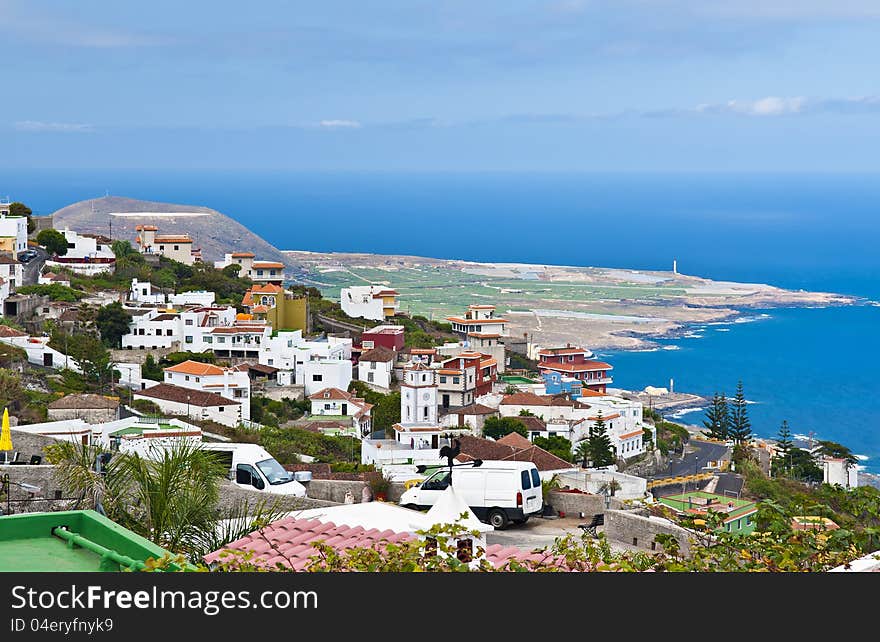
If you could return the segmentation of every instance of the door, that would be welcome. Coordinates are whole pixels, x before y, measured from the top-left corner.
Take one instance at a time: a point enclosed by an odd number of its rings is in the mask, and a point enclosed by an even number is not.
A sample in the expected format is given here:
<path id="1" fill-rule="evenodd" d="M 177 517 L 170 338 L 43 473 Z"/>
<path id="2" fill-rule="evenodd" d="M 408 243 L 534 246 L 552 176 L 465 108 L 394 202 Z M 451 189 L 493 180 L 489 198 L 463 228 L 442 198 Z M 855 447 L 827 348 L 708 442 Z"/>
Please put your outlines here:
<path id="1" fill-rule="evenodd" d="M 53 366 L 53 354 L 49 352 L 45 352 L 43 356 L 43 365 L 49 367 Z"/>
<path id="2" fill-rule="evenodd" d="M 532 468 L 521 471 L 521 480 L 523 499 L 523 509 L 524 513 L 529 514 L 537 512 L 541 510 L 543 505 L 541 480 L 537 468 Z"/>
<path id="3" fill-rule="evenodd" d="M 450 404 L 450 398 L 449 394 L 443 394 L 442 397 L 442 405 L 444 408 L 448 408 Z"/>
<path id="4" fill-rule="evenodd" d="M 349 413 L 347 412 L 348 408 L 347 403 L 342 403 L 341 406 L 341 413 L 342 415 L 346 415 Z"/>
<path id="5" fill-rule="evenodd" d="M 421 484 L 419 491 L 419 495 L 418 504 L 422 506 L 433 506 L 440 496 L 449 486 L 449 476 L 450 474 L 449 469 L 438 471 Z"/>

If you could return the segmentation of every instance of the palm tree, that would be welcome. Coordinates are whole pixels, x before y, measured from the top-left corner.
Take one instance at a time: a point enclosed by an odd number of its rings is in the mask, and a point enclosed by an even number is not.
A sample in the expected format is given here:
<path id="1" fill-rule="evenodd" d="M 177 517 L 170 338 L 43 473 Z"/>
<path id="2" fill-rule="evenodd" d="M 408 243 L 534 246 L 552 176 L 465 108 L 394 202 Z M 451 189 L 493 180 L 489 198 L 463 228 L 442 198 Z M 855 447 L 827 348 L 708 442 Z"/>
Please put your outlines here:
<path id="1" fill-rule="evenodd" d="M 63 488 L 80 496 L 81 502 L 87 497 L 111 519 L 172 552 L 184 554 L 193 561 L 281 516 L 280 503 L 261 501 L 250 506 L 246 501 L 239 502 L 225 512 L 218 510 L 220 480 L 225 477 L 226 468 L 212 453 L 195 445 L 183 443 L 157 452 L 154 458 L 147 459 L 131 453 L 113 453 L 103 472 L 96 472 L 95 459 L 106 452 L 97 447 L 64 442 L 47 447 L 47 459 L 56 465 L 56 477 Z"/>
<path id="2" fill-rule="evenodd" d="M 619 481 L 613 478 L 602 484 L 599 488 L 599 493 L 608 495 L 612 497 L 614 496 L 616 491 L 621 489 L 622 487 Z"/>
<path id="3" fill-rule="evenodd" d="M 585 438 L 584 440 L 580 441 L 575 452 L 575 456 L 581 460 L 583 469 L 588 467 L 588 460 L 590 453 L 590 447 L 588 442 Z"/>

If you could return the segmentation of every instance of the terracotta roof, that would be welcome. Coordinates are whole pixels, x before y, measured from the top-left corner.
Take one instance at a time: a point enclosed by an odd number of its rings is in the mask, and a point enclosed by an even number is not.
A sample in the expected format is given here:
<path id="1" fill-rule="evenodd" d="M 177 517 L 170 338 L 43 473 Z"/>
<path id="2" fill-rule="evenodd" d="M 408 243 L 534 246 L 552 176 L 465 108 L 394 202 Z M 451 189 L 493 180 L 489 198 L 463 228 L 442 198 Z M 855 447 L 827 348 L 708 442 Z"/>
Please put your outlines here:
<path id="1" fill-rule="evenodd" d="M 209 407 L 233 405 L 240 405 L 240 403 L 226 398 L 216 393 L 191 389 L 166 383 L 162 383 L 147 389 L 133 392 L 135 397 L 146 397 L 168 401 L 183 403 L 200 407 Z"/>
<path id="2" fill-rule="evenodd" d="M 530 448 L 533 444 L 524 436 L 516 432 L 512 432 L 496 440 L 499 443 L 520 449 L 525 449 Z"/>
<path id="3" fill-rule="evenodd" d="M 264 528 L 227 545 L 222 549 L 209 554 L 203 558 L 209 564 L 226 560 L 234 562 L 235 556 L 222 557 L 223 550 L 252 552 L 252 562 L 273 570 L 278 565 L 298 571 L 304 570 L 309 564 L 311 557 L 317 554 L 314 543 L 323 542 L 338 551 L 356 547 L 370 547 L 387 543 L 397 543 L 413 539 L 412 535 L 389 530 L 367 529 L 342 525 L 338 526 L 334 523 L 290 517 L 275 522 Z"/>
<path id="4" fill-rule="evenodd" d="M 571 468 L 572 464 L 530 443 L 528 447 L 522 448 L 503 443 L 466 435 L 460 435 L 461 454 L 456 458 L 461 461 L 468 461 L 473 459 L 494 460 L 530 461 L 535 464 L 539 471 L 557 470 Z"/>
<path id="5" fill-rule="evenodd" d="M 411 348 L 408 350 L 403 351 L 416 355 L 433 355 L 437 352 L 435 348 Z"/>
<path id="6" fill-rule="evenodd" d="M 151 321 L 161 321 L 174 320 L 178 318 L 179 314 L 162 313 L 148 320 Z"/>
<path id="7" fill-rule="evenodd" d="M 374 299 L 378 298 L 382 298 L 384 296 L 396 296 L 400 294 L 392 289 L 385 289 L 387 290 L 382 290 L 373 294 Z"/>
<path id="8" fill-rule="evenodd" d="M 618 438 L 622 440 L 631 438 L 639 435 L 644 433 L 644 430 L 640 429 L 635 431 L 634 431 L 620 435 Z"/>
<path id="9" fill-rule="evenodd" d="M 468 335 L 470 337 L 481 338 L 486 339 L 499 338 L 503 335 L 496 333 L 469 332 Z"/>
<path id="10" fill-rule="evenodd" d="M 110 397 L 94 394 L 69 394 L 48 404 L 47 408 L 56 410 L 65 409 L 116 409 L 119 405 L 119 399 L 114 397 Z"/>
<path id="11" fill-rule="evenodd" d="M 198 362 L 196 361 L 188 360 L 179 364 L 164 369 L 164 371 L 178 373 L 201 376 L 214 375 L 223 375 L 224 369 L 212 364 Z"/>
<path id="12" fill-rule="evenodd" d="M 544 420 L 539 417 L 525 416 L 518 416 L 514 418 L 524 424 L 527 430 L 540 432 L 545 430 L 547 426 Z"/>
<path id="13" fill-rule="evenodd" d="M 453 376 L 462 374 L 462 370 L 454 369 L 443 368 L 437 370 L 438 374 L 445 375 L 451 375 Z"/>
<path id="14" fill-rule="evenodd" d="M 540 368 L 552 370 L 561 370 L 571 372 L 610 370 L 614 368 L 611 365 L 603 362 L 588 360 L 581 363 L 562 363 L 542 362 L 538 363 Z"/>
<path id="15" fill-rule="evenodd" d="M 369 362 L 389 362 L 394 361 L 395 355 L 392 351 L 380 346 L 364 352 L 360 356 L 360 361 Z"/>
<path id="16" fill-rule="evenodd" d="M 497 410 L 493 408 L 481 404 L 475 403 L 465 406 L 449 410 L 447 414 L 468 415 L 492 415 L 497 414 Z"/>
<path id="17" fill-rule="evenodd" d="M 0 325 L 0 338 L 24 337 L 29 336 L 27 333 L 23 332 L 11 327 L 4 325 Z"/>
<path id="18" fill-rule="evenodd" d="M 309 399 L 314 400 L 328 399 L 333 400 L 350 400 L 354 397 L 351 393 L 337 388 L 327 387 L 309 396 Z M 330 396 L 325 396 L 328 392 Z"/>
<path id="19" fill-rule="evenodd" d="M 622 416 L 618 413 L 607 415 L 602 416 L 603 421 L 615 419 Z M 592 417 L 588 417 L 588 420 L 593 421 L 597 421 L 600 417 L 597 415 Z"/>
<path id="20" fill-rule="evenodd" d="M 545 395 L 541 396 L 528 392 L 518 392 L 511 395 L 507 395 L 503 397 L 500 403 L 502 405 L 519 405 L 542 406 L 550 406 L 550 397 Z"/>
<path id="21" fill-rule="evenodd" d="M 285 265 L 279 262 L 265 261 L 256 261 L 252 264 L 255 269 L 264 268 L 278 268 L 283 269 Z"/>
<path id="22" fill-rule="evenodd" d="M 221 326 L 213 328 L 210 333 L 213 334 L 262 334 L 268 326 L 262 325 L 257 326 L 255 325 L 238 325 L 234 326 Z"/>
<path id="23" fill-rule="evenodd" d="M 0 264 L 19 264 L 20 262 L 14 258 L 5 253 L 0 253 Z"/>
<path id="24" fill-rule="evenodd" d="M 497 361 L 493 358 L 491 358 L 480 362 L 480 368 L 483 368 L 492 366 L 497 365 Z"/>
<path id="25" fill-rule="evenodd" d="M 555 356 L 568 355 L 585 354 L 591 351 L 582 348 L 570 346 L 564 347 L 541 349 L 538 354 L 541 355 Z"/>
<path id="26" fill-rule="evenodd" d="M 155 238 L 154 243 L 182 243 L 186 244 L 194 242 L 191 237 L 182 235 L 157 235 Z"/>
<path id="27" fill-rule="evenodd" d="M 249 563 L 271 570 L 281 567 L 297 571 L 305 571 L 318 552 L 314 545 L 320 541 L 339 552 L 354 548 L 383 548 L 389 544 L 402 544 L 418 539 L 414 533 L 344 525 L 303 518 L 289 517 L 273 523 L 205 556 L 204 561 L 209 564 L 225 563 L 234 568 L 240 553 L 251 553 Z M 530 562 L 566 566 L 563 558 L 510 546 L 495 544 L 485 548 L 485 559 L 498 569 L 512 562 L 519 562 L 526 565 Z"/>
<path id="28" fill-rule="evenodd" d="M 582 388 L 581 393 L 581 397 L 600 397 L 609 396 L 605 393 L 594 391 L 588 388 Z"/>
<path id="29" fill-rule="evenodd" d="M 237 365 L 232 368 L 232 370 L 246 372 L 250 370 L 269 375 L 274 374 L 280 370 L 274 367 L 257 363 L 246 362 Z"/>
<path id="30" fill-rule="evenodd" d="M 478 304 L 472 304 L 467 307 L 470 309 L 496 309 L 496 305 Z"/>
<path id="31" fill-rule="evenodd" d="M 136 225 L 135 230 L 138 231 L 157 231 L 158 227 L 154 225 Z"/>
<path id="32" fill-rule="evenodd" d="M 255 254 L 251 252 L 233 252 L 232 254 L 231 252 L 231 257 L 236 258 L 251 258 L 255 257 Z"/>

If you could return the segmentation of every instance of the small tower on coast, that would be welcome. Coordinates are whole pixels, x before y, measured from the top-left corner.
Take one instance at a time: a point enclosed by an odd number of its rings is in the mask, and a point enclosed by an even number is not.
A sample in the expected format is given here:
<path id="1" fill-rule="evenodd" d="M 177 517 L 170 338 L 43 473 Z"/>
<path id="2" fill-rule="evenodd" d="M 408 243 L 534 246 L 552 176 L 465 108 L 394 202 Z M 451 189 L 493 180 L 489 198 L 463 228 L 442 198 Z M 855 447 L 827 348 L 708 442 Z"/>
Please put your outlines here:
<path id="1" fill-rule="evenodd" d="M 677 269 L 677 260 L 675 259 L 673 259 L 673 274 L 678 274 Z"/>

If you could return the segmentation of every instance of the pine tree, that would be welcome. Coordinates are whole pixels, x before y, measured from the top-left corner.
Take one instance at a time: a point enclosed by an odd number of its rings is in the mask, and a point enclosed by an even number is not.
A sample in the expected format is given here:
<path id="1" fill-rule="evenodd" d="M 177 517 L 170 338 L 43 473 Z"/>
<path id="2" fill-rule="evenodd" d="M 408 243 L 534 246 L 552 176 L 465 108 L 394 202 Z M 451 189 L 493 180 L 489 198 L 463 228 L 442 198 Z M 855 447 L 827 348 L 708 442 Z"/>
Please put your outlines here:
<path id="1" fill-rule="evenodd" d="M 786 421 L 784 419 L 777 435 L 776 455 L 772 467 L 775 474 L 782 474 L 791 475 L 791 463 L 790 456 L 793 450 L 793 442 L 790 429 Z"/>
<path id="2" fill-rule="evenodd" d="M 708 429 L 702 433 L 710 438 L 722 440 L 727 440 L 729 437 L 729 425 L 730 421 L 728 405 L 725 395 L 716 392 L 713 396 L 712 400 L 712 404 L 706 411 L 706 417 L 703 421 L 703 425 Z"/>
<path id="3" fill-rule="evenodd" d="M 599 411 L 597 418 L 589 430 L 589 435 L 586 441 L 588 452 L 594 468 L 599 468 L 612 465 L 616 460 L 615 450 L 607 433 L 603 416 L 601 411 Z"/>
<path id="4" fill-rule="evenodd" d="M 748 417 L 746 400 L 743 387 L 742 381 L 738 381 L 736 393 L 731 405 L 729 436 L 738 444 L 749 441 L 752 437 L 751 424 Z"/>

